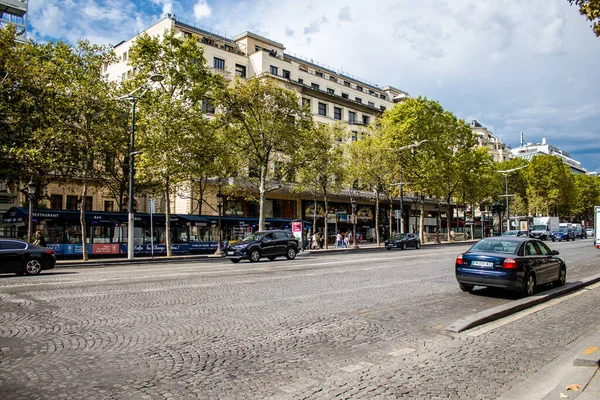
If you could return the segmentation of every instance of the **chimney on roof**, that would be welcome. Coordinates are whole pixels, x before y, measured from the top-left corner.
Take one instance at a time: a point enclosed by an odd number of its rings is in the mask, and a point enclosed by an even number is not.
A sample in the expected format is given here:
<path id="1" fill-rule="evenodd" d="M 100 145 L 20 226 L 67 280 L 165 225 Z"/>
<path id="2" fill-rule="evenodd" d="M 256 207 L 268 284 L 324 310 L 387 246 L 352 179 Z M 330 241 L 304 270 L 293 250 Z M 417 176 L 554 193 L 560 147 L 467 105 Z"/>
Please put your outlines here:
<path id="1" fill-rule="evenodd" d="M 542 138 L 542 145 L 546 145 L 546 138 Z"/>
<path id="2" fill-rule="evenodd" d="M 524 144 L 524 136 L 523 132 L 521 132 L 520 139 L 520 146 L 522 147 Z"/>

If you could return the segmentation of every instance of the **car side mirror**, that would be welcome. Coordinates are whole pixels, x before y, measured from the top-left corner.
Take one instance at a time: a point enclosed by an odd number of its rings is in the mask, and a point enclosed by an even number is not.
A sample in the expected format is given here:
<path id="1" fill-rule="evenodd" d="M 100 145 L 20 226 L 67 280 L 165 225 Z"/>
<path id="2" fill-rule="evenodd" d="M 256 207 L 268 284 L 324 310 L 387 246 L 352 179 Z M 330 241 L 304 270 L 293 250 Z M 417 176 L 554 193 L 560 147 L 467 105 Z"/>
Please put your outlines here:
<path id="1" fill-rule="evenodd" d="M 559 251 L 557 250 L 552 250 L 552 255 L 559 255 Z"/>

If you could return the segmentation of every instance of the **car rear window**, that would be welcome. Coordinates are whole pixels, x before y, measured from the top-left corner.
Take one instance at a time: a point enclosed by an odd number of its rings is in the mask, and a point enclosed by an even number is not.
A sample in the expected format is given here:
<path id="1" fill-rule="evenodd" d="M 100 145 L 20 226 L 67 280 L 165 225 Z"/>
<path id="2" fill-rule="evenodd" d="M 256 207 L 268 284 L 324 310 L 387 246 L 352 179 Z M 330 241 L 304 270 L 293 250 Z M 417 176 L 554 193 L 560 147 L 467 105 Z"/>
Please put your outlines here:
<path id="1" fill-rule="evenodd" d="M 24 243 L 8 241 L 6 242 L 0 242 L 0 250 L 22 250 L 26 249 L 26 244 Z"/>
<path id="2" fill-rule="evenodd" d="M 478 252 L 501 253 L 516 254 L 517 248 L 520 242 L 517 242 L 505 240 L 481 240 L 472 247 L 468 252 Z"/>

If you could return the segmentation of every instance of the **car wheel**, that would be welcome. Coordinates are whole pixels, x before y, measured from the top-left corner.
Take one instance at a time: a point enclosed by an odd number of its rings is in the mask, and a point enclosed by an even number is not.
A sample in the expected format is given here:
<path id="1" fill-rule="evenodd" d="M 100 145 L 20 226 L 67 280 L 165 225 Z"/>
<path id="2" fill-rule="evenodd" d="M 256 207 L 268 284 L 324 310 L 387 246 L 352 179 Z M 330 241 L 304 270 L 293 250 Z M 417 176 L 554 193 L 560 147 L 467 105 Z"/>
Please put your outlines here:
<path id="1" fill-rule="evenodd" d="M 391 250 L 391 247 L 386 247 L 386 250 Z"/>
<path id="2" fill-rule="evenodd" d="M 254 249 L 252 250 L 251 251 L 249 257 L 250 262 L 257 262 L 260 260 L 261 256 L 260 252 L 258 249 Z"/>
<path id="3" fill-rule="evenodd" d="M 240 259 L 231 259 L 229 260 L 233 263 L 239 263 L 240 261 Z"/>
<path id="4" fill-rule="evenodd" d="M 566 267 L 564 266 L 562 266 L 560 270 L 558 279 L 557 280 L 553 282 L 553 286 L 556 287 L 564 286 L 566 282 Z"/>
<path id="5" fill-rule="evenodd" d="M 535 276 L 531 273 L 526 276 L 523 289 L 522 291 L 525 296 L 532 296 L 535 291 L 536 285 Z"/>
<path id="6" fill-rule="evenodd" d="M 24 271 L 26 275 L 36 275 L 40 273 L 42 269 L 42 266 L 39 260 L 35 259 L 32 259 L 25 262 Z"/>
<path id="7" fill-rule="evenodd" d="M 401 249 L 404 250 L 406 249 L 406 243 L 402 243 L 401 245 Z"/>
<path id="8" fill-rule="evenodd" d="M 271 261 L 274 261 L 276 258 L 276 256 L 270 256 L 267 258 Z"/>
<path id="9" fill-rule="evenodd" d="M 469 293 L 473 291 L 474 285 L 471 285 L 460 283 L 459 284 L 460 289 L 464 292 L 468 292 Z"/>
<path id="10" fill-rule="evenodd" d="M 417 242 L 415 246 L 416 249 L 419 249 L 421 246 L 420 242 Z"/>
<path id="11" fill-rule="evenodd" d="M 553 240 L 552 238 L 552 242 L 555 242 L 554 238 Z"/>
<path id="12" fill-rule="evenodd" d="M 293 248 L 295 247 L 289 247 L 286 254 L 286 258 L 289 260 L 293 260 L 296 256 L 296 250 Z"/>

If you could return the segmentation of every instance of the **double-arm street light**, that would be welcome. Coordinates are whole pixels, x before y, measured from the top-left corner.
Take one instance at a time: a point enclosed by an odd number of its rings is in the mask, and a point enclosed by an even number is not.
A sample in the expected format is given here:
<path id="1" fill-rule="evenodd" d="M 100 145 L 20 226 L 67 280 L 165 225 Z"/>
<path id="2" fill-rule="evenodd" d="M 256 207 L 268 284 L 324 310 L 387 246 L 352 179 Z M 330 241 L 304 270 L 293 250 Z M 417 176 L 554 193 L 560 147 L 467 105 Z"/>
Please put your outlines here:
<path id="1" fill-rule="evenodd" d="M 357 249 L 359 248 L 357 242 L 356 230 L 357 214 L 356 216 L 357 204 L 355 198 L 357 196 L 357 192 L 354 189 L 350 190 L 350 198 L 352 210 L 353 230 L 352 245 L 352 249 Z"/>
<path id="2" fill-rule="evenodd" d="M 506 203 L 507 229 L 505 230 L 510 230 L 510 221 L 509 204 L 508 183 L 508 175 L 509 173 L 528 167 L 526 166 L 520 166 L 522 167 L 513 168 L 513 169 L 497 171 L 498 173 L 502 173 L 504 175 L 505 179 L 505 191 Z"/>
<path id="3" fill-rule="evenodd" d="M 147 82 L 128 94 L 117 98 L 117 100 L 125 100 L 131 102 L 131 125 L 130 158 L 129 183 L 128 219 L 128 238 L 127 243 L 128 255 L 128 259 L 131 260 L 134 258 L 134 215 L 133 211 L 134 197 L 134 179 L 135 173 L 134 169 L 135 147 L 135 110 L 138 99 L 139 100 L 146 94 L 154 82 L 161 82 L 164 78 L 164 76 L 159 74 L 153 74 Z"/>
<path id="4" fill-rule="evenodd" d="M 404 150 L 415 148 L 419 146 L 424 143 L 430 141 L 426 139 L 421 141 L 415 142 L 411 144 L 397 148 L 388 148 L 390 150 L 398 152 L 400 169 L 400 181 L 396 185 L 400 185 L 400 211 L 399 215 L 400 223 L 400 233 L 404 233 L 403 207 L 403 185 L 407 182 L 403 182 L 402 156 L 401 153 Z"/>
<path id="5" fill-rule="evenodd" d="M 27 184 L 28 194 L 28 204 L 29 208 L 28 217 L 28 242 L 31 243 L 33 234 L 33 201 L 37 188 L 36 184 L 32 181 Z"/>

